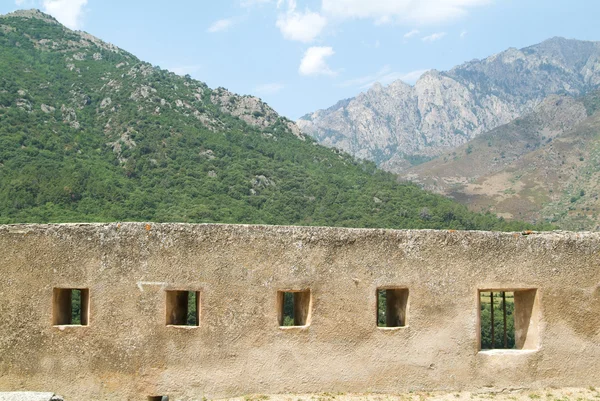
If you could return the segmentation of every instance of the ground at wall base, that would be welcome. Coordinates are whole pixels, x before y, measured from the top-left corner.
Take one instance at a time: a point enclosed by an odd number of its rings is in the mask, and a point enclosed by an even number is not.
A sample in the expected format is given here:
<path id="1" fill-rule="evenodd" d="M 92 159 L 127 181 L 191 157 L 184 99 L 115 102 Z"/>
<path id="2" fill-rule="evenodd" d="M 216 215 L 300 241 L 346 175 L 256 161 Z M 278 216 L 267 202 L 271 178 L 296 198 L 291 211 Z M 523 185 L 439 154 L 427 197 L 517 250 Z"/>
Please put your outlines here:
<path id="1" fill-rule="evenodd" d="M 418 391 L 401 394 L 357 394 L 335 393 L 303 394 L 249 395 L 231 398 L 217 399 L 211 401 L 476 401 L 487 400 L 510 401 L 583 401 L 591 400 L 600 401 L 600 390 L 591 386 L 587 388 L 567 388 L 534 390 L 520 389 L 486 390 L 474 392 L 462 392 Z M 6 393 L 0 392 L 0 401 L 63 401 L 62 397 L 48 393 L 16 392 Z M 187 399 L 184 401 L 210 401 L 206 398 L 199 398 L 195 400 Z M 168 401 L 180 401 L 176 397 Z"/>
<path id="2" fill-rule="evenodd" d="M 214 401 L 479 401 L 483 400 L 516 401 L 574 401 L 593 400 L 600 401 L 600 390 L 590 386 L 589 388 L 569 388 L 532 390 L 522 389 L 484 390 L 476 392 L 459 392 L 417 391 L 408 393 L 391 395 L 385 394 L 360 394 L 328 393 L 296 395 L 291 394 L 271 395 L 249 395 L 241 397 L 223 399 Z"/>
<path id="3" fill-rule="evenodd" d="M 62 397 L 48 392 L 0 392 L 0 401 L 65 401 Z"/>

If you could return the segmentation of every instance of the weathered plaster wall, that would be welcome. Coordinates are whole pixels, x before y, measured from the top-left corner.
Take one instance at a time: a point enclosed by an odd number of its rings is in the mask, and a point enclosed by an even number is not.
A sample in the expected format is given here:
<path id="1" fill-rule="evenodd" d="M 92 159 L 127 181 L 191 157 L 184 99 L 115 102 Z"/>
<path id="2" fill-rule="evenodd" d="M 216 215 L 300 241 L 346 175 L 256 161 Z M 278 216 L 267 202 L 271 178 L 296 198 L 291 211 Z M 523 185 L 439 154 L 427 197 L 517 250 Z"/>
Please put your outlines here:
<path id="1" fill-rule="evenodd" d="M 400 392 L 421 389 L 427 390 L 600 385 L 600 233 L 552 233 L 527 235 L 479 232 L 413 231 L 220 225 L 128 224 L 0 226 L 0 391 L 32 390 L 57 392 L 69 400 L 145 400 L 148 395 L 170 395 L 172 399 L 195 399 L 255 393 L 362 392 Z M 536 288 L 540 313 L 537 350 L 495 354 L 478 352 L 478 289 Z M 90 300 L 89 327 L 53 327 L 52 322 L 53 287 L 89 288 Z M 400 286 L 409 288 L 407 327 L 393 330 L 376 328 L 376 287 Z M 201 297 L 200 326 L 192 329 L 165 326 L 165 289 L 198 290 Z M 277 307 L 277 290 L 310 288 L 312 297 L 309 327 L 302 329 L 279 329 Z"/>

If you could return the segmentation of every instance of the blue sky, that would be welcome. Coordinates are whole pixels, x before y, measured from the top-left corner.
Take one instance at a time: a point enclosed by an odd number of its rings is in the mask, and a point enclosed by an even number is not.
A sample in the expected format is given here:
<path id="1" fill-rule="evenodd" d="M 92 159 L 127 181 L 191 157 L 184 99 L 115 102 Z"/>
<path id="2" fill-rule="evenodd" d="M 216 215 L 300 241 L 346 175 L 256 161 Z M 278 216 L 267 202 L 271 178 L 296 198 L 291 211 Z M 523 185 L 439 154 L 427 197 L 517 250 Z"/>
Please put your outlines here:
<path id="1" fill-rule="evenodd" d="M 220 0 L 173 0 L 169 2 L 146 0 L 0 0 L 0 14 L 20 8 L 38 8 L 53 15 L 67 26 L 84 30 L 106 41 L 113 43 L 146 61 L 205 82 L 211 87 L 225 87 L 234 92 L 259 96 L 281 114 L 293 119 L 364 91 L 375 81 L 387 84 L 398 78 L 413 84 L 421 72 L 430 69 L 446 70 L 471 59 L 486 57 L 510 47 L 522 48 L 555 36 L 588 40 L 600 40 L 600 1 L 592 0 Z"/>

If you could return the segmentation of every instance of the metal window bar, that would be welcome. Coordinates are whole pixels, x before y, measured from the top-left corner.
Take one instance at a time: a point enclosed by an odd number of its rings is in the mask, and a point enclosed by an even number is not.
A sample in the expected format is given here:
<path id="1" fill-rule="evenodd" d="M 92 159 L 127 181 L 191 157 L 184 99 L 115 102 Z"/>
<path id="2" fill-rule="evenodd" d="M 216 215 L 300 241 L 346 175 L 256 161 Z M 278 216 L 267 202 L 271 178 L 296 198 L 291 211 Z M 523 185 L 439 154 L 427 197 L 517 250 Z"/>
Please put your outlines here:
<path id="1" fill-rule="evenodd" d="M 498 294 L 501 298 L 503 329 L 503 336 L 502 338 L 503 348 L 508 349 L 508 334 L 507 317 L 506 296 L 506 292 L 503 291 Z M 491 290 L 489 294 L 490 302 L 490 318 L 491 347 L 492 349 L 496 348 L 495 318 L 494 310 L 496 294 Z"/>
<path id="2" fill-rule="evenodd" d="M 507 319 L 506 298 L 506 293 L 502 291 L 502 298 L 503 318 L 504 339 L 504 349 L 508 348 L 507 324 Z"/>
<path id="3" fill-rule="evenodd" d="M 495 332 L 494 311 L 494 293 L 490 291 L 490 298 L 491 328 L 491 349 L 495 348 Z"/>

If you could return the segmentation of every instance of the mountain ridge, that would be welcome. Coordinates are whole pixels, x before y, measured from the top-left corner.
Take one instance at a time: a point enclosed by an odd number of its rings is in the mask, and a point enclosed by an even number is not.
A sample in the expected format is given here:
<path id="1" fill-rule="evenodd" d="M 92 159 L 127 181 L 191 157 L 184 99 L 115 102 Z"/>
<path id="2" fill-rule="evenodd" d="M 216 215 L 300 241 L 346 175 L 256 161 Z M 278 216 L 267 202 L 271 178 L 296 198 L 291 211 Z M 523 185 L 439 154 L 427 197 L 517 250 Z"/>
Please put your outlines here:
<path id="1" fill-rule="evenodd" d="M 307 114 L 297 121 L 302 132 L 313 137 L 320 143 L 326 146 L 339 148 L 361 158 L 375 161 L 380 167 L 393 172 L 400 172 L 410 168 L 409 159 L 426 160 L 465 143 L 478 135 L 509 122 L 532 111 L 543 99 L 552 94 L 563 93 L 578 96 L 600 86 L 600 42 L 580 41 L 556 37 L 522 49 L 511 48 L 481 60 L 472 60 L 446 71 L 429 70 L 412 86 L 401 81 L 395 81 L 386 87 L 376 86 L 339 105 Z"/>
<path id="2" fill-rule="evenodd" d="M 291 121 L 284 117 L 279 115 L 269 106 L 259 98 L 251 95 L 241 95 L 235 94 L 222 87 L 217 87 L 211 95 L 213 103 L 220 105 L 222 111 L 236 116 L 241 118 L 248 124 L 259 127 L 269 127 L 278 118 L 284 119 L 285 123 L 292 133 L 302 139 L 303 137 L 296 125 Z M 103 49 L 125 55 L 145 67 L 141 73 L 146 75 L 149 74 L 149 68 L 155 68 L 151 64 L 144 62 L 132 54 L 110 43 L 104 41 L 84 31 L 67 29 L 51 15 L 44 13 L 38 9 L 30 9 L 28 10 L 18 10 L 4 15 L 0 15 L 0 18 L 9 18 L 13 17 L 18 18 L 35 19 L 59 26 L 63 29 L 81 37 L 82 41 L 88 41 L 81 47 L 88 47 L 90 42 Z M 41 40 L 40 46 L 53 46 L 53 44 Z M 206 88 L 208 88 L 207 84 L 201 83 Z M 74 57 L 82 57 L 79 53 Z M 136 74 L 130 70 L 128 74 Z M 186 76 L 186 79 L 191 80 L 190 76 Z M 184 104 L 187 109 L 190 105 Z M 72 41 L 70 45 L 76 45 Z M 206 123 L 210 123 L 207 119 Z M 127 67 L 129 64 L 123 66 Z"/>

